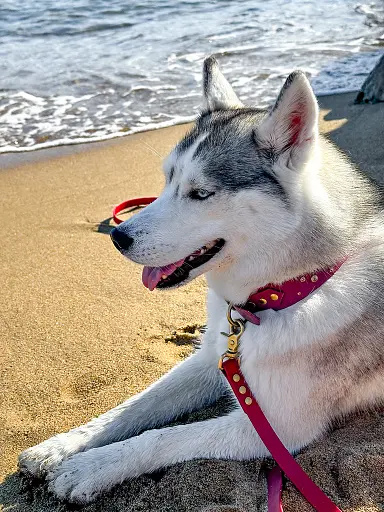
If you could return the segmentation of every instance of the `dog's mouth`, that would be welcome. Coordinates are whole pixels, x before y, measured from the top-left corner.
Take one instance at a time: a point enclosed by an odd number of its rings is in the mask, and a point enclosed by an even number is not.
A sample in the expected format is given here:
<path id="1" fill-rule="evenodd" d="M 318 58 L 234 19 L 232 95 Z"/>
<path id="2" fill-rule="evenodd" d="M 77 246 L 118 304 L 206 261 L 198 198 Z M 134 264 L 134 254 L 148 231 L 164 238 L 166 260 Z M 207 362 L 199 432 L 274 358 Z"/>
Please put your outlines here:
<path id="1" fill-rule="evenodd" d="M 184 258 L 178 261 L 162 267 L 144 267 L 142 275 L 142 283 L 151 291 L 157 288 L 168 288 L 178 285 L 187 280 L 191 271 L 205 264 L 217 254 L 223 247 L 226 242 L 222 239 L 216 239 L 200 248 Z"/>

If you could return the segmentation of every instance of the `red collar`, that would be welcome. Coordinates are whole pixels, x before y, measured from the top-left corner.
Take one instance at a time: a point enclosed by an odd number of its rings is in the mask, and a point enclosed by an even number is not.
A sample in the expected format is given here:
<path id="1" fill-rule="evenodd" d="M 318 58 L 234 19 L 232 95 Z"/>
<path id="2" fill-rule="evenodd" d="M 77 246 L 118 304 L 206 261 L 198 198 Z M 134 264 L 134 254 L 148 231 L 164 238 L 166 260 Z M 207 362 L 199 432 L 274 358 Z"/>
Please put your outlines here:
<path id="1" fill-rule="evenodd" d="M 296 278 L 286 281 L 279 285 L 272 284 L 268 284 L 252 293 L 244 305 L 233 306 L 241 315 L 245 319 L 256 325 L 260 325 L 260 318 L 254 313 L 268 309 L 279 310 L 284 309 L 295 304 L 312 293 L 324 284 L 339 269 L 346 259 L 344 259 L 329 268 L 302 275 Z"/>

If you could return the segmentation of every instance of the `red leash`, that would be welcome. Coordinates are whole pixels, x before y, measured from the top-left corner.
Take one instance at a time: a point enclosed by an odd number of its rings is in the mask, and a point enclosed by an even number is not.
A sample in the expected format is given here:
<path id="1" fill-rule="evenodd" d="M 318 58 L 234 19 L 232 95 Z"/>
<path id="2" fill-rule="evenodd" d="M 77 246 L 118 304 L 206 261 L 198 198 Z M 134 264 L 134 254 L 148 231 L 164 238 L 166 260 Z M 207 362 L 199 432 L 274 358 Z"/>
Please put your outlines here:
<path id="1" fill-rule="evenodd" d="M 268 494 L 268 512 L 283 512 L 281 497 L 282 489 L 282 472 L 279 466 L 275 466 L 272 470 L 269 470 L 267 474 Z"/>
<path id="2" fill-rule="evenodd" d="M 237 359 L 226 359 L 222 365 L 222 369 L 232 389 L 242 408 L 249 418 L 261 439 L 277 463 L 291 481 L 312 506 L 319 512 L 342 512 L 310 478 L 285 447 L 277 435 L 268 421 L 255 398 L 252 394 L 244 378 L 241 373 Z M 282 511 L 281 496 L 281 472 L 276 468 L 268 476 L 268 512 L 275 512 Z M 240 387 L 246 388 L 246 392 L 243 388 L 241 394 L 239 390 Z"/>
<path id="3" fill-rule="evenodd" d="M 241 372 L 236 354 L 238 341 L 243 331 L 244 322 L 230 320 L 231 325 L 235 324 L 243 326 L 239 334 L 233 333 L 229 335 L 228 340 L 233 339 L 236 346 L 232 345 L 220 361 L 219 367 L 223 372 L 242 408 L 249 418 L 261 439 L 279 466 L 272 469 L 267 475 L 268 487 L 268 512 L 283 512 L 281 499 L 282 485 L 282 470 L 317 512 L 342 512 L 310 478 L 296 461 L 283 444 L 268 421 L 255 398 L 251 392 Z M 124 221 L 117 217 L 117 214 L 126 209 L 132 207 L 148 205 L 154 201 L 156 197 L 133 198 L 116 206 L 113 210 L 113 219 L 117 225 Z"/>
<path id="4" fill-rule="evenodd" d="M 136 198 L 125 201 L 114 208 L 112 213 L 113 219 L 116 224 L 120 224 L 125 221 L 117 217 L 117 214 L 126 209 L 132 207 L 144 206 L 149 204 L 156 200 L 158 198 L 156 197 L 144 197 L 142 198 Z"/>

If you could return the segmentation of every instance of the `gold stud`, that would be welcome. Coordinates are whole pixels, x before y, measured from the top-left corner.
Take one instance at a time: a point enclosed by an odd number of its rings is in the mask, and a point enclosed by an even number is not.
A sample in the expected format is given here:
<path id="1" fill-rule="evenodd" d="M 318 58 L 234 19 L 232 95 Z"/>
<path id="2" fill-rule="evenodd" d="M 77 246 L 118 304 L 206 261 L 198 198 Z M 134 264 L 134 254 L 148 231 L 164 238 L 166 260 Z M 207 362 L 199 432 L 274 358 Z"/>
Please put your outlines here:
<path id="1" fill-rule="evenodd" d="M 313 282 L 317 282 L 318 281 L 318 277 L 317 275 L 313 275 L 311 278 L 312 283 Z"/>
<path id="2" fill-rule="evenodd" d="M 300 281 L 303 282 L 307 281 L 306 280 L 306 279 L 303 275 L 301 278 L 300 276 Z"/>
<path id="3" fill-rule="evenodd" d="M 240 380 L 240 375 L 236 374 L 234 374 L 233 377 L 233 381 L 235 382 L 239 382 Z"/>
<path id="4" fill-rule="evenodd" d="M 247 405 L 251 405 L 253 401 L 252 402 L 252 398 L 248 397 L 246 397 L 245 400 L 245 404 Z"/>
<path id="5" fill-rule="evenodd" d="M 262 305 L 263 305 L 267 304 L 267 300 L 263 298 L 260 298 L 258 302 Z"/>
<path id="6" fill-rule="evenodd" d="M 247 390 L 245 386 L 240 386 L 239 390 L 240 394 L 245 394 Z"/>
<path id="7" fill-rule="evenodd" d="M 279 299 L 278 295 L 276 294 L 271 294 L 270 297 L 273 301 L 275 301 Z"/>

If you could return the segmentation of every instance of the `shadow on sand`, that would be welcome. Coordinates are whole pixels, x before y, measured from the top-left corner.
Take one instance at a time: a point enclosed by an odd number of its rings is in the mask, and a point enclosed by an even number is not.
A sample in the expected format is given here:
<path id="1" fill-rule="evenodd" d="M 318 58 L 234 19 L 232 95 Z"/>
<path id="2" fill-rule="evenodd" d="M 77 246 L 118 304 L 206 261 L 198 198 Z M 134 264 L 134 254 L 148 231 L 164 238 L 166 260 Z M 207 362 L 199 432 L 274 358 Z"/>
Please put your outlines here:
<path id="1" fill-rule="evenodd" d="M 324 120 L 330 122 L 327 135 L 334 142 L 364 171 L 368 173 L 380 183 L 384 183 L 384 103 L 372 105 L 354 105 L 355 93 L 319 97 L 320 107 L 329 112 L 324 115 Z"/>

